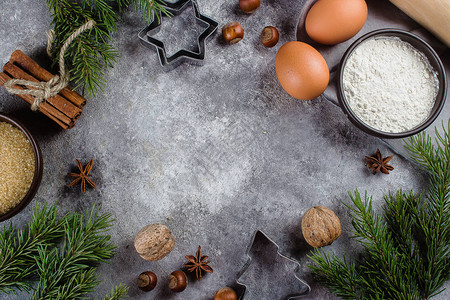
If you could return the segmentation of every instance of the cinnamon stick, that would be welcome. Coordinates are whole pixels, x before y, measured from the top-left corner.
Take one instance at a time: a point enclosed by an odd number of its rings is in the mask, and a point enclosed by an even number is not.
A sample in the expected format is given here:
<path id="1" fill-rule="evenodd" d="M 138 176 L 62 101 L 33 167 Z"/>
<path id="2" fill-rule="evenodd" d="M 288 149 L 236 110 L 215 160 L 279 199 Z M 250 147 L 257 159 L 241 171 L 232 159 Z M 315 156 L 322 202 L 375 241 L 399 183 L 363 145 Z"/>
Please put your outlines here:
<path id="1" fill-rule="evenodd" d="M 54 96 L 47 99 L 46 101 L 71 119 L 75 120 L 79 118 L 81 114 L 82 110 L 66 99 L 62 97 L 59 94 Z M 9 75 L 13 78 L 17 78 L 24 79 L 28 81 L 39 82 L 34 76 L 30 75 L 24 71 L 19 67 L 9 62 L 2 68 L 4 72 Z M 27 86 L 28 88 L 35 89 L 35 88 Z"/>
<path id="2" fill-rule="evenodd" d="M 39 81 L 48 81 L 55 76 L 40 66 L 33 60 L 21 51 L 16 49 L 12 54 L 9 62 L 18 66 L 23 70 L 32 75 Z M 86 99 L 70 88 L 67 87 L 60 91 L 60 95 L 64 97 L 78 107 L 81 108 L 86 105 Z"/>
<path id="3" fill-rule="evenodd" d="M 67 129 L 74 127 L 74 121 L 59 111 L 49 104 L 44 102 L 40 106 L 39 111 L 41 112 L 61 126 L 62 128 Z M 3 86 L 8 81 L 13 79 L 2 71 L 0 74 L 0 85 Z M 18 96 L 27 102 L 31 105 L 34 101 L 34 98 L 30 95 L 25 94 L 21 94 L 16 96 Z M 25 89 L 18 85 L 14 85 L 13 87 L 19 89 Z"/>

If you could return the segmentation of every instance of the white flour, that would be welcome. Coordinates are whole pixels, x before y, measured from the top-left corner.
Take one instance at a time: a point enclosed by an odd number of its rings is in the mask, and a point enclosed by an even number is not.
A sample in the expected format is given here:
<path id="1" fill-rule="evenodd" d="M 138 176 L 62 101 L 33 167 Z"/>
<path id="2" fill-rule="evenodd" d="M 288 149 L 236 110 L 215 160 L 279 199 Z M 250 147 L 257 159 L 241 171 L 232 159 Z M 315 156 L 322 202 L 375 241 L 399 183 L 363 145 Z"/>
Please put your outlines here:
<path id="1" fill-rule="evenodd" d="M 397 38 L 386 37 L 370 39 L 358 46 L 349 57 L 344 68 L 343 79 L 344 95 L 353 112 L 365 123 L 371 127 L 384 132 L 397 133 L 412 129 L 419 125 L 428 117 L 434 104 L 438 89 L 439 82 L 436 73 L 432 68 L 427 58 L 410 44 Z"/>

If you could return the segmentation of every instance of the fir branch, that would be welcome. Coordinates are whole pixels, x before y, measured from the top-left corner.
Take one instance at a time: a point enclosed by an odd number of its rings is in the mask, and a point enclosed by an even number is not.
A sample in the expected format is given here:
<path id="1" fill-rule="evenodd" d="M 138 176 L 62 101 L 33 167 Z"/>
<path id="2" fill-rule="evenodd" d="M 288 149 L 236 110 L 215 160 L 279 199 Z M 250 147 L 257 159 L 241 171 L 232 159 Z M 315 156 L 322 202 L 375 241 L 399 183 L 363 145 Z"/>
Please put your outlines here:
<path id="1" fill-rule="evenodd" d="M 115 287 L 111 290 L 110 294 L 104 297 L 103 300 L 117 300 L 122 298 L 126 298 L 127 297 L 128 289 L 130 288 L 122 284 L 119 284 L 121 285 Z"/>
<path id="2" fill-rule="evenodd" d="M 74 213 L 68 214 L 57 220 L 57 210 L 55 204 L 48 209 L 46 204 L 43 208 L 36 207 L 33 211 L 31 221 L 24 230 L 17 230 L 11 225 L 5 228 L 0 234 L 0 293 L 9 293 L 18 290 L 31 291 L 31 283 L 39 278 L 39 282 L 31 299 L 87 299 L 86 294 L 93 291 L 100 282 L 95 272 L 100 262 L 104 262 L 114 254 L 115 247 L 110 241 L 111 237 L 105 233 L 112 225 L 113 220 L 110 214 L 100 214 L 99 209 L 95 207 L 83 214 Z M 108 299 L 118 299 L 125 296 L 128 288 L 122 284 L 113 289 Z"/>
<path id="3" fill-rule="evenodd" d="M 99 283 L 94 273 L 99 263 L 105 261 L 113 256 L 115 247 L 109 241 L 111 236 L 107 235 L 102 235 L 111 225 L 112 220 L 110 214 L 99 215 L 98 208 L 94 208 L 89 212 L 84 215 L 74 214 L 70 220 L 66 220 L 64 224 L 65 235 L 63 244 L 61 248 L 50 251 L 46 248 L 41 247 L 36 262 L 40 279 L 38 286 L 34 294 L 33 299 L 53 299 L 57 297 L 64 299 L 72 299 L 79 298 L 83 295 L 92 292 Z"/>
<path id="4" fill-rule="evenodd" d="M 315 264 L 309 266 L 315 275 L 316 279 L 334 293 L 343 299 L 364 299 L 364 292 L 361 288 L 362 284 L 361 280 L 361 276 L 356 268 L 356 261 L 351 256 L 348 262 L 344 255 L 343 261 L 337 257 L 334 253 L 329 254 L 318 249 L 316 249 L 307 257 L 312 260 Z"/>
<path id="5" fill-rule="evenodd" d="M 82 0 L 80 4 L 75 1 L 65 0 L 46 0 L 52 15 L 55 34 L 53 53 L 54 61 L 56 65 L 60 50 L 65 41 L 73 32 L 84 24 L 89 20 L 94 20 L 96 23 L 94 29 L 84 32 L 70 45 L 65 54 L 64 58 L 71 75 L 71 79 L 76 83 L 76 87 L 81 87 L 85 88 L 88 94 L 95 97 L 101 90 L 105 83 L 103 77 L 106 68 L 111 67 L 118 57 L 118 53 L 113 48 L 110 44 L 112 38 L 111 34 L 118 30 L 115 23 L 119 16 L 105 0 Z"/>
<path id="6" fill-rule="evenodd" d="M 400 246 L 399 250 L 405 255 L 411 256 L 414 247 L 413 230 L 414 221 L 413 216 L 412 207 L 416 207 L 420 203 L 421 197 L 417 197 L 411 192 L 405 195 L 401 189 L 395 195 L 391 193 L 385 197 L 384 216 L 390 233 L 391 233 L 396 245 Z"/>
<path id="7" fill-rule="evenodd" d="M 389 231 L 394 239 L 397 251 L 403 256 L 405 265 L 405 272 L 407 272 L 405 279 L 408 279 L 409 287 L 418 293 L 418 287 L 417 275 L 419 271 L 420 273 L 419 266 L 423 263 L 420 259 L 419 253 L 414 238 L 415 231 L 414 224 L 414 215 L 413 210 L 418 207 L 422 198 L 421 196 L 416 196 L 411 192 L 407 194 L 400 190 L 394 195 L 390 193 L 385 198 L 384 215 Z M 421 298 L 416 293 L 415 298 Z"/>
<path id="8" fill-rule="evenodd" d="M 160 16 L 160 12 L 161 13 L 167 16 L 171 16 L 171 14 L 164 6 L 164 1 L 162 0 L 124 0 L 128 2 L 132 2 L 135 8 L 141 12 L 145 21 L 151 22 L 155 15 L 159 20 Z"/>
<path id="9" fill-rule="evenodd" d="M 436 129 L 435 147 L 431 141 L 430 137 L 424 133 L 422 133 L 410 138 L 406 146 L 412 155 L 413 159 L 422 166 L 422 168 L 430 173 L 430 187 L 427 193 L 426 201 L 417 206 L 413 206 L 413 212 L 415 216 L 415 223 L 417 230 L 416 237 L 419 243 L 420 249 L 420 257 L 422 261 L 419 277 L 419 284 L 425 298 L 431 297 L 441 292 L 440 288 L 450 277 L 450 200 L 450 135 L 449 131 L 450 125 L 450 118 L 446 128 L 442 125 L 443 132 L 442 134 Z"/>
<path id="10" fill-rule="evenodd" d="M 0 293 L 7 293 L 17 290 L 30 290 L 30 286 L 29 282 L 36 273 L 36 269 L 34 263 L 39 247 L 53 247 L 63 235 L 64 231 L 64 223 L 67 217 L 65 215 L 61 220 L 57 221 L 57 211 L 56 206 L 52 206 L 48 209 L 46 204 L 43 208 L 35 207 L 32 213 L 32 220 L 25 229 L 17 230 L 11 225 L 0 233 L 0 255 L 1 259 L 0 266 Z"/>
<path id="11" fill-rule="evenodd" d="M 65 61 L 70 73 L 71 79 L 76 83 L 76 88 L 81 87 L 86 91 L 88 95 L 95 97 L 102 91 L 106 82 L 104 78 L 107 69 L 112 67 L 119 56 L 118 51 L 111 45 L 113 33 L 117 32 L 117 22 L 120 18 L 119 13 L 129 6 L 133 3 L 137 10 L 141 10 L 144 19 L 149 20 L 155 16 L 159 18 L 159 12 L 170 15 L 168 11 L 163 7 L 163 0 L 46 0 L 49 10 L 52 15 L 55 34 L 52 53 L 54 58 L 53 63 L 57 64 L 59 53 L 63 44 L 70 35 L 89 20 L 94 20 L 96 24 L 93 29 L 82 33 L 68 48 L 64 56 Z"/>
<path id="12" fill-rule="evenodd" d="M 352 196 L 352 206 L 348 205 L 353 219 L 352 223 L 356 240 L 363 245 L 365 251 L 361 260 L 342 261 L 335 255 L 316 250 L 310 257 L 315 264 L 309 266 L 318 281 L 323 284 L 340 297 L 348 299 L 428 299 L 443 291 L 442 286 L 450 277 L 450 158 L 450 119 L 447 128 L 443 127 L 443 133 L 436 131 L 436 138 L 433 144 L 431 137 L 424 133 L 411 138 L 406 146 L 410 152 L 412 157 L 425 171 L 429 172 L 429 188 L 426 193 L 418 196 L 412 193 L 406 193 L 402 191 L 386 196 L 383 215 L 376 213 L 372 205 L 372 199 L 365 194 L 364 200 L 357 190 Z"/>
<path id="13" fill-rule="evenodd" d="M 382 217 L 374 211 L 372 204 L 372 198 L 366 194 L 363 201 L 360 194 L 356 189 L 354 196 L 349 194 L 355 208 L 348 205 L 347 206 L 352 212 L 354 232 L 355 236 L 364 247 L 366 252 L 365 262 L 361 266 L 361 271 L 370 275 L 371 284 L 376 286 L 382 288 L 382 296 L 391 299 L 415 299 L 415 282 L 408 268 L 408 258 L 398 250 L 391 233 L 388 228 Z"/>

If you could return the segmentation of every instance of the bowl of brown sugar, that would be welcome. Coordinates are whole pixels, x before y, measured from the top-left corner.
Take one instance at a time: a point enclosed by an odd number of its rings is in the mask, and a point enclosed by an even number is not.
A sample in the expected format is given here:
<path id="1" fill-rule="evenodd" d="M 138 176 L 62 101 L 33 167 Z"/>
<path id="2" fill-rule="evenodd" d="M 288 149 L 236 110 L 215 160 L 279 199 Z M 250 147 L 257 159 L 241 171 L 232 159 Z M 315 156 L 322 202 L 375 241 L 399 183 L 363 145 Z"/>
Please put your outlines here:
<path id="1" fill-rule="evenodd" d="M 41 181 L 43 170 L 43 161 L 41 152 L 39 147 L 35 140 L 28 130 L 18 121 L 6 115 L 0 114 L 0 221 L 7 220 L 15 215 L 28 205 L 35 195 L 39 187 Z"/>

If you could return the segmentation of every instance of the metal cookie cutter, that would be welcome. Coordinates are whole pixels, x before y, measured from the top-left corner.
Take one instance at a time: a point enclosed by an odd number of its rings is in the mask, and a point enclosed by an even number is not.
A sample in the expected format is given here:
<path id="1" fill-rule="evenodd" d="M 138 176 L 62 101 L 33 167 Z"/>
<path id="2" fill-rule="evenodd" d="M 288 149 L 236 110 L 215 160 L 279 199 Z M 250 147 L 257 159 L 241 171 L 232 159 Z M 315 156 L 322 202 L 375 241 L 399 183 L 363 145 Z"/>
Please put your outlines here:
<path id="1" fill-rule="evenodd" d="M 310 286 L 304 281 L 300 279 L 297 275 L 301 266 L 297 261 L 284 255 L 279 252 L 279 246 L 273 241 L 263 232 L 258 229 L 254 235 L 251 243 L 246 253 L 249 259 L 240 272 L 236 281 L 239 287 L 240 299 L 261 299 L 262 295 L 266 299 L 284 299 L 289 300 L 298 299 L 308 294 L 311 290 Z M 254 293 L 261 290 L 261 283 L 271 283 L 270 291 L 257 297 Z M 278 284 L 275 279 L 280 279 Z"/>
<path id="2" fill-rule="evenodd" d="M 145 28 L 140 31 L 138 35 L 143 45 L 150 48 L 156 48 L 161 65 L 166 72 L 172 70 L 185 62 L 189 62 L 192 64 L 203 65 L 205 56 L 205 40 L 215 32 L 218 26 L 217 22 L 210 18 L 201 14 L 199 10 L 197 2 L 194 0 L 178 0 L 176 3 L 164 2 L 164 6 L 172 15 L 180 15 L 191 3 L 197 24 L 207 26 L 198 37 L 197 42 L 197 51 L 182 49 L 171 56 L 167 57 L 166 49 L 163 42 L 151 36 L 160 31 L 162 16 L 161 12 L 158 12 L 158 16 L 154 15 L 151 23 Z"/>

